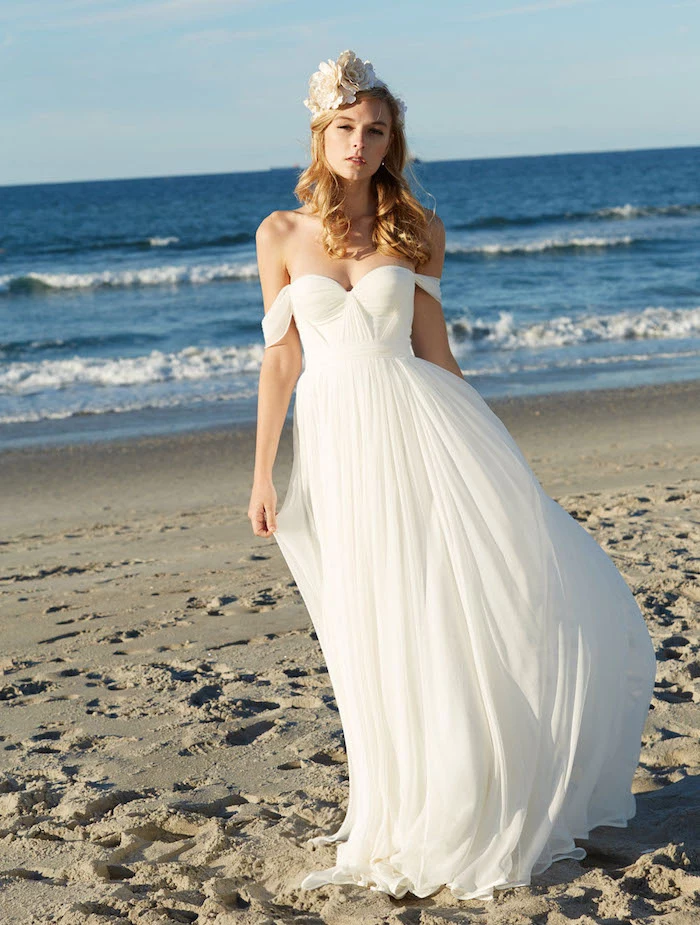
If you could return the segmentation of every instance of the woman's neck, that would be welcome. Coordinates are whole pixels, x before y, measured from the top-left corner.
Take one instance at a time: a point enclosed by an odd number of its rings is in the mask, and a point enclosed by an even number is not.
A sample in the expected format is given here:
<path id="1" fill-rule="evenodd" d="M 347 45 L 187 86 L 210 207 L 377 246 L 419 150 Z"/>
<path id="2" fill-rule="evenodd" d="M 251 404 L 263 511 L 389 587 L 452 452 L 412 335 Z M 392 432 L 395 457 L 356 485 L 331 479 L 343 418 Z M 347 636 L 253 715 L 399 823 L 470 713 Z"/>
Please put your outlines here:
<path id="1" fill-rule="evenodd" d="M 369 181 L 361 183 L 346 184 L 345 201 L 343 207 L 343 211 L 351 222 L 371 218 L 375 216 L 376 212 L 376 198 Z"/>

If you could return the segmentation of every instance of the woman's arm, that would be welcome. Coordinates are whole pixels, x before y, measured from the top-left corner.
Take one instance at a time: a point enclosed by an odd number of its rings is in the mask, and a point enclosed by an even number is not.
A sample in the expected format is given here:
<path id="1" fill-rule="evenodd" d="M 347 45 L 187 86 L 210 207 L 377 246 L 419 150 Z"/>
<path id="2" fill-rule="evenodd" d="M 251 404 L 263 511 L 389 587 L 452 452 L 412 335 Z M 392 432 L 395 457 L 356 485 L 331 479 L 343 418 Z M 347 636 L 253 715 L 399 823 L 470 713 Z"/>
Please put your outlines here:
<path id="1" fill-rule="evenodd" d="M 422 289 L 416 287 L 413 325 L 411 334 L 412 344 L 415 355 L 442 367 L 463 379 L 460 368 L 451 351 L 442 307 L 438 301 Z M 443 222 L 438 216 L 434 216 L 430 224 L 432 253 L 428 262 L 418 269 L 421 274 L 441 277 L 444 263 L 445 247 L 445 231 Z"/>
<path id="2" fill-rule="evenodd" d="M 254 476 L 248 514 L 255 535 L 269 537 L 276 529 L 277 497 L 272 478 L 272 472 L 284 423 L 293 391 L 302 368 L 302 351 L 298 332 L 293 317 L 286 334 L 278 341 L 265 349 L 259 376 Z M 256 232 L 257 260 L 265 310 L 266 313 L 282 287 L 290 283 L 286 269 L 285 248 L 292 222 L 281 212 L 273 212 L 262 221 Z"/>

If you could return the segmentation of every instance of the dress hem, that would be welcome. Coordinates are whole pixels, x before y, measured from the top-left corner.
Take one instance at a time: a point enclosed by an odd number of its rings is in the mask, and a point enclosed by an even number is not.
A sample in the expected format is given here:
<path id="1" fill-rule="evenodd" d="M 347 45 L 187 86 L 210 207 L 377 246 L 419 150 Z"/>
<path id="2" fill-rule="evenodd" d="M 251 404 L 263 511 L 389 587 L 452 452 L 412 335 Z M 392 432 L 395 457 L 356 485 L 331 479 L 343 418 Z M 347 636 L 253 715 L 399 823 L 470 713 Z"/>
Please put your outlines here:
<path id="1" fill-rule="evenodd" d="M 354 885 L 367 887 L 372 891 L 385 893 L 396 899 L 401 899 L 409 892 L 418 898 L 428 898 L 446 887 L 457 900 L 479 899 L 485 901 L 494 901 L 494 891 L 516 888 L 533 884 L 531 876 L 524 879 L 498 882 L 472 891 L 463 890 L 452 881 L 421 889 L 411 882 L 410 878 L 395 867 L 397 878 L 393 888 L 386 880 L 371 873 L 372 865 L 367 872 L 348 869 L 336 865 L 330 868 L 312 871 L 306 875 L 299 885 L 299 889 L 310 890 L 326 885 Z M 558 852 L 542 867 L 534 865 L 532 873 L 537 876 L 545 872 L 555 863 L 562 860 L 583 860 L 588 854 L 584 848 L 573 844 L 573 839 L 588 839 L 592 830 L 604 826 L 622 828 L 629 828 L 629 822 L 636 813 L 624 818 L 618 817 L 614 820 L 597 822 L 586 831 L 580 834 L 572 835 L 572 844 L 569 848 Z M 331 836 L 317 836 L 307 840 L 307 844 L 325 843 L 320 839 L 324 839 L 329 843 L 346 839 L 335 839 Z M 405 889 L 401 889 L 399 884 L 406 884 Z"/>

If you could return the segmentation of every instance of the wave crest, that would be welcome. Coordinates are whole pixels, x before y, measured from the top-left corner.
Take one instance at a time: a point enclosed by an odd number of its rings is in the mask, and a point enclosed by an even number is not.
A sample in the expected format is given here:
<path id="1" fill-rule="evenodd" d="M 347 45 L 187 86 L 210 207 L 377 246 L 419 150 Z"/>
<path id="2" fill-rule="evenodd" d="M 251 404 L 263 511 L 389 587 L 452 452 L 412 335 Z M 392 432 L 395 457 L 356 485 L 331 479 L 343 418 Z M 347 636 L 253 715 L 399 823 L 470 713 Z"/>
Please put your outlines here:
<path id="1" fill-rule="evenodd" d="M 558 252 L 573 252 L 583 249 L 599 249 L 634 245 L 644 240 L 627 235 L 614 238 L 595 236 L 574 237 L 563 239 L 551 237 L 530 242 L 518 243 L 500 243 L 476 245 L 447 245 L 446 252 L 456 256 L 469 255 L 502 256 L 539 254 L 551 251 Z"/>
<path id="2" fill-rule="evenodd" d="M 600 341 L 614 341 L 700 337 L 700 307 L 688 309 L 670 309 L 663 307 L 649 307 L 641 311 L 625 311 L 607 315 L 561 316 L 541 322 L 517 323 L 512 312 L 500 311 L 498 320 L 491 322 L 465 317 L 448 322 L 448 331 L 453 341 L 459 344 L 470 344 L 474 350 L 481 348 L 511 350 L 522 348 L 543 348 L 576 345 Z"/>
<path id="3" fill-rule="evenodd" d="M 55 290 L 70 290 L 129 287 L 141 287 L 180 284 L 205 284 L 224 280 L 246 280 L 258 277 L 257 265 L 253 264 L 223 263 L 224 264 L 168 265 L 130 269 L 80 273 L 47 273 L 31 272 L 26 274 L 0 276 L 0 294 L 8 295 L 49 292 Z"/>

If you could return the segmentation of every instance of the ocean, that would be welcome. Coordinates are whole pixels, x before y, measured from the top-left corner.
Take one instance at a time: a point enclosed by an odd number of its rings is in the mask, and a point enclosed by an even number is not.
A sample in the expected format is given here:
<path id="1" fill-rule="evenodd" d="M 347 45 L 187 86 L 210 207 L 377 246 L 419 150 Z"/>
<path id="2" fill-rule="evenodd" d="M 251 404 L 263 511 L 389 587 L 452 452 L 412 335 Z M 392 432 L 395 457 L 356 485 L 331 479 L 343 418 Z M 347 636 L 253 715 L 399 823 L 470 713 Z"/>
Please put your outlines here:
<path id="1" fill-rule="evenodd" d="M 263 309 L 255 256 L 254 229 L 271 210 L 299 208 L 293 193 L 299 166 L 253 172 L 0 187 L 0 446 L 13 447 L 164 433 L 255 421 L 258 370 L 264 349 L 260 325 Z M 447 251 L 442 281 L 443 307 L 453 351 L 467 380 L 486 398 L 700 379 L 700 147 L 682 148 L 415 163 L 417 197 L 430 207 L 435 199 L 447 232 Z"/>

